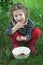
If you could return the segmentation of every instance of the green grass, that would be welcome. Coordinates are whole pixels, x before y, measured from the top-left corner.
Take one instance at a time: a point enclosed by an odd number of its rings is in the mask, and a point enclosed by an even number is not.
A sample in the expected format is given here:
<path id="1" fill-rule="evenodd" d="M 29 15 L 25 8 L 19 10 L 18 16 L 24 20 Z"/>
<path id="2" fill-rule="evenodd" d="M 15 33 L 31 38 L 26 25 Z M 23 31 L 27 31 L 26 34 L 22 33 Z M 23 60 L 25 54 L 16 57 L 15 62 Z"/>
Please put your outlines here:
<path id="1" fill-rule="evenodd" d="M 0 8 L 0 63 L 1 61 L 0 65 L 43 65 L 43 0 L 23 0 L 25 1 L 22 0 L 18 1 L 20 0 L 15 0 L 15 2 L 13 3 L 20 2 L 22 3 L 30 9 L 29 12 L 30 10 L 30 18 L 34 21 L 35 25 L 35 27 L 39 27 L 41 29 L 42 33 L 40 39 L 38 41 L 36 46 L 37 50 L 37 54 L 33 55 L 35 54 L 30 53 L 30 56 L 26 59 L 19 60 L 14 58 L 12 54 L 10 49 L 12 48 L 12 45 L 9 38 L 5 33 L 5 30 L 8 26 L 10 22 L 9 15 L 9 11 L 4 10 L 3 11 L 1 6 Z"/>

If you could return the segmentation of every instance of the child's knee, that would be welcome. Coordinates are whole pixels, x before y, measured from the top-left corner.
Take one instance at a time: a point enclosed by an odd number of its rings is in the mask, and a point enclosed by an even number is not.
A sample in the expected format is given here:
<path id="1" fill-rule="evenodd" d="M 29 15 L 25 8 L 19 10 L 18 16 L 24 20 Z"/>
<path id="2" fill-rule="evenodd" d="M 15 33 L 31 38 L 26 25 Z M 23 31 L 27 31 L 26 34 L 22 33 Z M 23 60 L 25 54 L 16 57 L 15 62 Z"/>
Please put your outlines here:
<path id="1" fill-rule="evenodd" d="M 39 38 L 41 34 L 41 30 L 39 28 L 35 28 L 33 31 L 33 36 L 38 38 L 38 36 Z"/>

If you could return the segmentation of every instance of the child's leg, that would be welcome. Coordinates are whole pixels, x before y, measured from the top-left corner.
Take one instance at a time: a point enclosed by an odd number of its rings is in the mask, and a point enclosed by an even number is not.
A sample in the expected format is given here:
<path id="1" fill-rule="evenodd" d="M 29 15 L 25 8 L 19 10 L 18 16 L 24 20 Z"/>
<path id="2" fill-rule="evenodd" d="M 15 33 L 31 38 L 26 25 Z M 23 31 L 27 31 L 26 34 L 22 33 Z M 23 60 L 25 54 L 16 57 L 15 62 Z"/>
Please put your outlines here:
<path id="1" fill-rule="evenodd" d="M 32 53 L 36 53 L 36 51 L 35 47 L 39 38 L 40 38 L 41 32 L 42 31 L 38 28 L 34 28 L 34 30 L 32 32 L 32 36 L 31 40 L 28 41 L 28 45 L 31 50 Z"/>
<path id="2" fill-rule="evenodd" d="M 10 36 L 10 39 L 14 48 L 19 46 L 20 44 L 21 43 L 17 41 L 16 38 L 18 36 L 22 36 L 17 32 L 14 33 L 14 34 Z"/>

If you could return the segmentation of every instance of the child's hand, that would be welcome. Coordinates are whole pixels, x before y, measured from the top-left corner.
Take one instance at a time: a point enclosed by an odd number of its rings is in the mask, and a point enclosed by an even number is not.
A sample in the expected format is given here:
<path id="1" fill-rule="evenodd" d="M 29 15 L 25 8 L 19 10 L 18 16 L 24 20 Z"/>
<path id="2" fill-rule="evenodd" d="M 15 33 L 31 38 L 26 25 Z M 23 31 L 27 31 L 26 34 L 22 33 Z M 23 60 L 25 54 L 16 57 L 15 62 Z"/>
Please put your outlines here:
<path id="1" fill-rule="evenodd" d="M 21 37 L 19 36 L 17 36 L 16 40 L 18 41 L 22 41 Z"/>
<path id="2" fill-rule="evenodd" d="M 19 41 L 25 41 L 26 39 L 26 37 L 21 36 L 17 36 L 16 40 Z"/>
<path id="3" fill-rule="evenodd" d="M 24 28 L 24 24 L 20 22 L 19 21 L 16 25 L 16 26 L 19 30 L 19 28 Z"/>
<path id="4" fill-rule="evenodd" d="M 24 41 L 26 41 L 26 37 L 22 36 L 21 35 L 21 39 Z"/>

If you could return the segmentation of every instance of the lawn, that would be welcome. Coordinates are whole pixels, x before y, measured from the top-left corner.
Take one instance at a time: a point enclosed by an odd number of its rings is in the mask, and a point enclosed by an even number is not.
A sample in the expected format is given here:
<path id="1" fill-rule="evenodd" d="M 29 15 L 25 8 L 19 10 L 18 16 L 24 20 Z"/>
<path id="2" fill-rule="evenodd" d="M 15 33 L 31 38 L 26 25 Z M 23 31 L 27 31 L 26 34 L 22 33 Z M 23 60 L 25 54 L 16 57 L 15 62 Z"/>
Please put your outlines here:
<path id="1" fill-rule="evenodd" d="M 43 0 L 19 0 L 21 1 L 17 0 L 13 0 L 14 1 L 9 3 L 8 1 L 9 4 L 7 4 L 9 6 L 5 6 L 6 4 L 6 1 L 4 5 L 4 6 L 0 6 L 0 65 L 43 65 Z M 37 54 L 33 55 L 35 54 L 30 53 L 30 56 L 26 59 L 19 60 L 14 58 L 11 52 L 12 45 L 10 41 L 9 36 L 8 37 L 5 33 L 5 30 L 8 26 L 10 22 L 10 18 L 9 13 L 10 15 L 9 10 L 9 9 L 13 3 L 17 3 L 15 2 L 21 2 L 22 3 L 29 8 L 30 13 L 30 17 L 33 21 L 35 25 L 35 27 L 39 27 L 41 29 L 42 33 L 40 39 L 38 41 L 36 46 L 37 50 Z M 8 0 L 10 1 L 12 0 L 10 0 Z M 3 4 L 2 3 L 2 5 L 3 5 Z"/>

